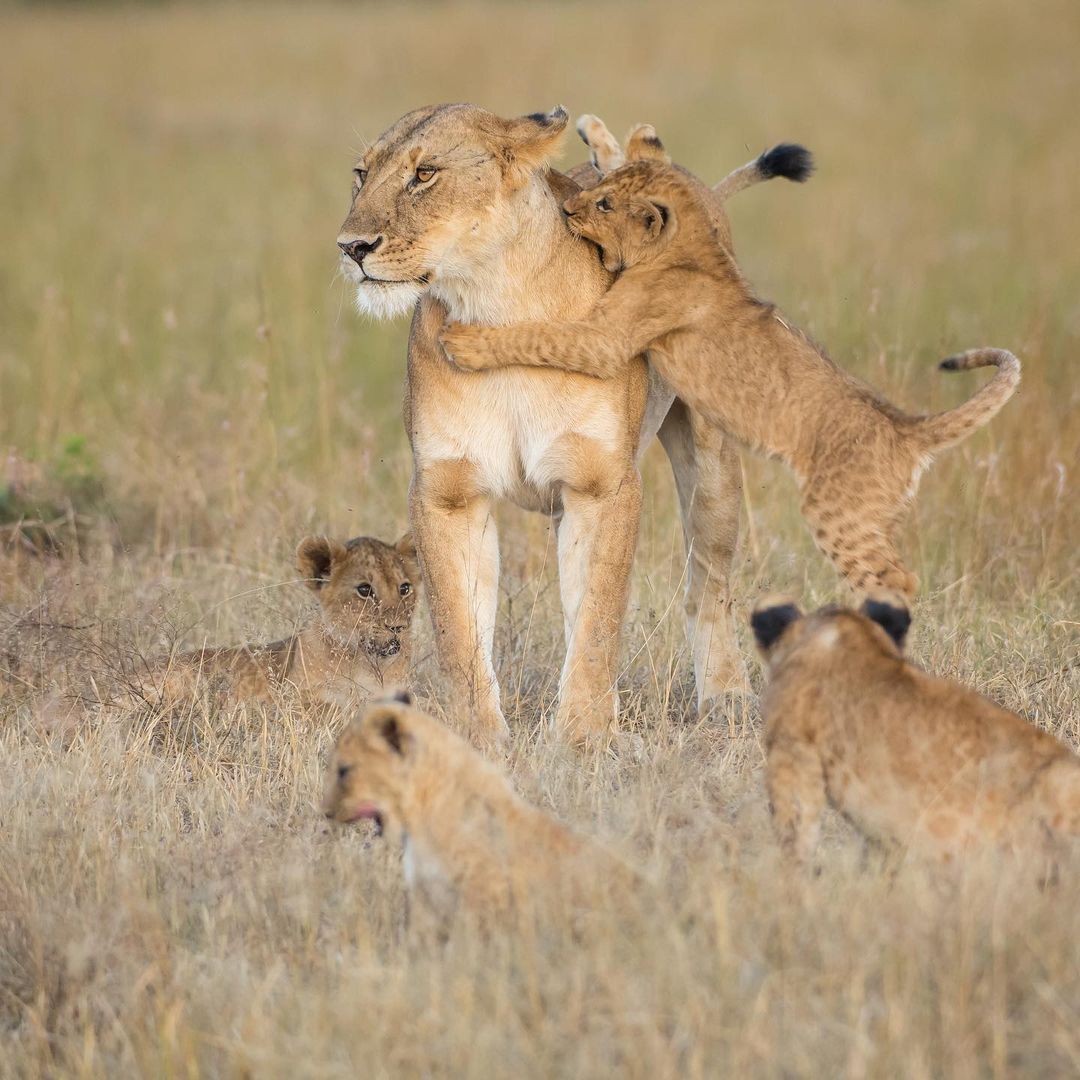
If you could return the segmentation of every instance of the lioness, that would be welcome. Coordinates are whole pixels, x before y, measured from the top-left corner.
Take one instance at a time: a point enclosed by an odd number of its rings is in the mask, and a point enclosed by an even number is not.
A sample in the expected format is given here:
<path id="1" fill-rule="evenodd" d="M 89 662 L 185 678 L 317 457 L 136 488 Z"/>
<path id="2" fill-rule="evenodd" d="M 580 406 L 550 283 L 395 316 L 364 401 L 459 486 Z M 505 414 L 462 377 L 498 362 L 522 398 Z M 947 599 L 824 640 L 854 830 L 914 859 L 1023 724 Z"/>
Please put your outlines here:
<path id="1" fill-rule="evenodd" d="M 718 430 L 701 424 L 641 360 L 606 382 L 566 373 L 513 369 L 474 376 L 449 365 L 437 337 L 446 318 L 489 325 L 584 316 L 613 281 L 592 246 L 568 229 L 560 207 L 579 185 L 548 167 L 568 120 L 564 108 L 506 120 L 474 105 L 440 105 L 410 112 L 380 136 L 355 165 L 351 208 L 338 236 L 344 273 L 356 284 L 358 309 L 381 319 L 416 309 L 411 329 L 404 416 L 415 462 L 409 504 L 431 609 L 440 664 L 456 711 L 469 718 L 475 739 L 504 739 L 507 733 L 492 656 L 499 567 L 498 543 L 490 506 L 497 497 L 552 516 L 557 523 L 559 576 L 567 647 L 555 726 L 572 739 L 606 731 L 615 720 L 617 652 L 640 513 L 641 488 L 637 461 L 655 435 L 660 436 L 675 473 L 689 555 L 686 598 L 699 704 L 747 685 L 728 614 L 728 576 L 737 538 L 741 490 L 737 453 Z M 719 200 L 713 209 L 718 230 L 729 229 Z"/>
<path id="2" fill-rule="evenodd" d="M 992 845 L 1014 851 L 1051 851 L 1055 841 L 1080 835 L 1080 759 L 1058 740 L 964 686 L 926 674 L 900 655 L 911 616 L 900 594 L 874 594 L 857 611 L 828 606 L 805 618 L 793 603 L 772 599 L 762 602 L 752 615 L 752 628 L 769 673 L 762 704 L 766 728 L 767 782 L 775 825 L 784 848 L 803 861 L 816 845 L 820 815 L 828 802 L 871 837 L 899 843 L 946 862 L 975 845 Z"/>
<path id="3" fill-rule="evenodd" d="M 324 537 L 307 537 L 297 546 L 296 567 L 319 601 L 319 613 L 309 626 L 291 637 L 267 644 L 204 648 L 173 657 L 157 669 L 157 688 L 164 702 L 174 702 L 185 694 L 206 693 L 234 700 L 271 700 L 285 689 L 297 690 L 312 700 L 346 705 L 408 684 L 411 655 L 409 632 L 416 605 L 419 569 L 410 532 L 392 545 L 371 537 L 357 537 L 343 543 Z"/>
<path id="4" fill-rule="evenodd" d="M 604 378 L 622 378 L 632 359 L 647 349 L 655 369 L 692 409 L 747 446 L 784 461 L 800 483 L 802 512 L 819 546 L 856 591 L 883 586 L 912 596 L 917 580 L 903 565 L 892 535 L 935 453 L 955 444 L 992 418 L 1012 395 L 1020 380 L 1020 361 L 1005 349 L 975 349 L 944 360 L 940 367 L 951 371 L 996 365 L 997 375 L 961 406 L 934 416 L 909 416 L 841 368 L 751 291 L 712 223 L 713 200 L 702 198 L 701 185 L 671 164 L 658 141 L 640 143 L 640 157 L 611 172 L 600 184 L 565 201 L 570 229 L 598 245 L 604 266 L 620 277 L 585 319 L 523 323 L 508 327 L 449 326 L 440 338 L 457 365 L 473 372 L 513 364 L 570 370 Z"/>
<path id="5" fill-rule="evenodd" d="M 634 875 L 619 859 L 578 835 L 546 813 L 525 803 L 514 791 L 504 773 L 442 724 L 415 708 L 407 692 L 372 704 L 341 734 L 329 764 L 323 809 L 326 816 L 340 823 L 372 819 L 382 833 L 403 843 L 403 868 L 410 899 L 440 920 L 446 918 L 459 900 L 480 914 L 500 916 L 544 906 L 561 898 L 576 906 L 583 904 L 600 889 L 630 884 Z"/>

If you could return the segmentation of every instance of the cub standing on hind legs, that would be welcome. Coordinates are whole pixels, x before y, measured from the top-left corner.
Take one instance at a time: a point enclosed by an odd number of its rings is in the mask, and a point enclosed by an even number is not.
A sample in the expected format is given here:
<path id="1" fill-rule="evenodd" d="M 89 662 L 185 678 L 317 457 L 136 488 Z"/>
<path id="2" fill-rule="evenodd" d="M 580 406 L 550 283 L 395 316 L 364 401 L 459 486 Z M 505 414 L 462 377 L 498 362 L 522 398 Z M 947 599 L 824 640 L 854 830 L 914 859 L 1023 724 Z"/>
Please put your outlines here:
<path id="1" fill-rule="evenodd" d="M 299 544 L 296 555 L 298 570 L 319 601 L 319 615 L 308 627 L 289 638 L 268 644 L 205 648 L 176 656 L 163 663 L 154 674 L 160 696 L 169 704 L 186 695 L 209 693 L 225 698 L 268 701 L 290 687 L 322 703 L 345 705 L 407 684 L 411 658 L 409 634 L 416 604 L 419 570 L 411 533 L 407 533 L 394 545 L 369 537 L 357 537 L 343 543 L 324 537 L 307 537 Z"/>
<path id="2" fill-rule="evenodd" d="M 1020 380 L 1020 363 L 1012 353 L 998 349 L 974 349 L 942 361 L 945 371 L 996 365 L 997 375 L 961 407 L 933 416 L 908 416 L 840 367 L 750 291 L 733 258 L 711 224 L 707 206 L 692 181 L 671 162 L 654 136 L 630 141 L 637 158 L 564 203 L 570 229 L 599 245 L 603 266 L 620 276 L 584 321 L 525 323 L 498 328 L 456 324 L 443 331 L 442 344 L 459 368 L 481 370 L 516 365 L 560 368 L 608 378 L 622 371 L 632 357 L 647 349 L 655 369 L 690 407 L 752 449 L 781 459 L 795 472 L 801 488 L 802 510 L 816 542 L 856 591 L 883 586 L 913 596 L 917 579 L 903 566 L 893 534 L 925 468 L 937 452 L 955 444 L 989 420 L 1011 396 Z M 762 156 L 761 167 L 769 169 L 769 154 L 791 154 L 801 148 L 784 147 Z"/>
<path id="3" fill-rule="evenodd" d="M 927 674 L 901 656 L 911 615 L 899 594 L 871 594 L 859 612 L 830 606 L 806 617 L 789 601 L 772 599 L 759 603 L 750 621 L 769 673 L 762 703 L 766 740 L 768 786 L 774 821 L 783 847 L 801 861 L 809 857 L 816 844 L 821 813 L 830 803 L 866 834 L 947 861 L 978 845 L 1050 856 L 1066 839 L 1080 840 L 1080 758 L 1059 740 L 968 688 Z"/>

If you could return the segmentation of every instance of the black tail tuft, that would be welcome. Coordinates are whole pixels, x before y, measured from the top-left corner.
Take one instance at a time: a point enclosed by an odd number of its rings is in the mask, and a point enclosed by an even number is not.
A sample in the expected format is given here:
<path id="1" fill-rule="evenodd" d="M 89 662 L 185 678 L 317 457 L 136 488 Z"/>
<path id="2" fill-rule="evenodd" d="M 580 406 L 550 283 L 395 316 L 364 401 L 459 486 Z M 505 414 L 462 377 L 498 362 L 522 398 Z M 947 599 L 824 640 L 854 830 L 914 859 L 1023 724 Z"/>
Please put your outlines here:
<path id="1" fill-rule="evenodd" d="M 812 154 L 806 148 L 798 144 L 782 143 L 761 154 L 757 160 L 757 166 L 765 177 L 770 178 L 780 176 L 799 183 L 806 181 L 815 169 Z"/>
<path id="2" fill-rule="evenodd" d="M 945 359 L 940 362 L 939 367 L 940 370 L 952 371 L 961 370 L 961 357 L 952 356 Z"/>

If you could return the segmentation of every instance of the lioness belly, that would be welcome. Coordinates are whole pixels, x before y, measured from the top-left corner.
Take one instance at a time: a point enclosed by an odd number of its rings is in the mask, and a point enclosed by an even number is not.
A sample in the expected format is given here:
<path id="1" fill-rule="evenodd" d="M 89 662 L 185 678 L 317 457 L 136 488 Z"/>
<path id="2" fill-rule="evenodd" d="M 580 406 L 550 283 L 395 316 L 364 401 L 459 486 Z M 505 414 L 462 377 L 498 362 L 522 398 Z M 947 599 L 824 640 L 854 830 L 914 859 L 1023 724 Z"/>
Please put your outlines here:
<path id="1" fill-rule="evenodd" d="M 412 437 L 414 453 L 420 466 L 448 460 L 466 460 L 474 466 L 477 484 L 492 497 L 509 499 L 523 508 L 551 513 L 559 510 L 562 484 L 572 483 L 584 455 L 626 466 L 634 456 L 642 435 L 651 440 L 670 402 L 657 409 L 645 408 L 644 370 L 632 372 L 628 378 L 641 381 L 636 393 L 626 380 L 598 380 L 583 376 L 522 368 L 512 368 L 481 373 L 439 372 L 442 377 L 415 396 Z M 652 431 L 643 431 L 646 417 L 656 424 Z"/>

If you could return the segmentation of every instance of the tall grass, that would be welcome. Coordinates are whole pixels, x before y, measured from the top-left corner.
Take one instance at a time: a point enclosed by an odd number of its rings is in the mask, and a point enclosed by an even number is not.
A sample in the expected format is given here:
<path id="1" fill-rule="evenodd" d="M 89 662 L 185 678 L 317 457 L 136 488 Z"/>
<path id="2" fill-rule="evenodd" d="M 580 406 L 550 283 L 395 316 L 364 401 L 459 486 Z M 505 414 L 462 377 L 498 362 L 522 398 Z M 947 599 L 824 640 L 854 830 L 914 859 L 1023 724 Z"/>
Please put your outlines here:
<path id="1" fill-rule="evenodd" d="M 406 329 L 358 321 L 334 267 L 354 152 L 405 110 L 429 101 L 474 100 L 507 115 L 562 103 L 621 127 L 649 118 L 682 163 L 715 178 L 778 139 L 798 139 L 816 151 L 820 170 L 804 189 L 771 184 L 730 204 L 740 257 L 751 279 L 849 367 L 911 409 L 941 409 L 970 395 L 981 377 L 939 376 L 936 359 L 982 343 L 1014 348 L 1025 363 L 1022 390 L 997 419 L 929 472 L 905 544 L 923 584 L 911 651 L 927 668 L 965 680 L 1076 744 L 1080 739 L 1078 535 L 1080 210 L 1077 198 L 1080 11 L 1073 2 L 791 3 L 509 4 L 52 6 L 0 10 L 0 450 L 0 1073 L 7 1075 L 913 1075 L 1064 1074 L 1080 1069 L 1078 862 L 1042 892 L 1019 870 L 979 863 L 944 879 L 917 866 L 886 866 L 833 820 L 817 879 L 794 879 L 781 864 L 768 831 L 756 718 L 694 720 L 679 600 L 684 561 L 668 470 L 657 450 L 646 458 L 646 505 L 626 636 L 625 715 L 644 751 L 601 763 L 570 759 L 536 738 L 554 697 L 561 646 L 552 538 L 545 520 L 502 508 L 503 589 L 497 660 L 516 738 L 510 764 L 521 790 L 640 863 L 661 887 L 606 913 L 584 938 L 547 940 L 534 949 L 461 931 L 443 951 L 419 952 L 404 933 L 397 856 L 365 834 L 330 832 L 316 814 L 320 769 L 334 726 L 294 706 L 165 718 L 119 692 L 111 710 L 73 715 L 69 701 L 176 643 L 273 638 L 308 615 L 289 555 L 304 531 L 398 535 L 410 463 L 399 416 Z M 741 612 L 763 588 L 785 588 L 812 605 L 835 595 L 837 582 L 804 533 L 789 478 L 775 465 L 746 460 L 748 519 L 735 579 Z M 437 711 L 440 689 L 424 628 L 420 688 Z"/>

